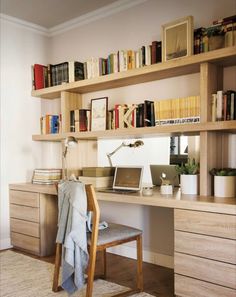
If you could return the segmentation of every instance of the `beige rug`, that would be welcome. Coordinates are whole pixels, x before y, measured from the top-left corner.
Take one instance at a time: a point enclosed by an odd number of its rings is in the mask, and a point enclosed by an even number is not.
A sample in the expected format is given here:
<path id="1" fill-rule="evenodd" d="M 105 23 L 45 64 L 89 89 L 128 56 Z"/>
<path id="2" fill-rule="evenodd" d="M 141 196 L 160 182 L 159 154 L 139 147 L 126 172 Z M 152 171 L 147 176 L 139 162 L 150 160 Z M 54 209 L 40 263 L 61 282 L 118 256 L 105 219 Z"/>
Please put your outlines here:
<path id="1" fill-rule="evenodd" d="M 67 297 L 68 295 L 64 290 L 57 293 L 51 292 L 53 269 L 53 265 L 27 256 L 10 251 L 5 251 L 0 253 L 0 297 L 48 297 L 52 296 L 57 297 Z M 108 297 L 115 293 L 119 293 L 128 289 L 116 284 L 101 280 L 96 280 L 94 284 L 93 297 Z M 85 297 L 85 291 L 84 289 L 72 295 L 74 297 Z M 132 296 L 141 297 L 151 297 L 151 295 L 144 293 L 140 293 Z"/>

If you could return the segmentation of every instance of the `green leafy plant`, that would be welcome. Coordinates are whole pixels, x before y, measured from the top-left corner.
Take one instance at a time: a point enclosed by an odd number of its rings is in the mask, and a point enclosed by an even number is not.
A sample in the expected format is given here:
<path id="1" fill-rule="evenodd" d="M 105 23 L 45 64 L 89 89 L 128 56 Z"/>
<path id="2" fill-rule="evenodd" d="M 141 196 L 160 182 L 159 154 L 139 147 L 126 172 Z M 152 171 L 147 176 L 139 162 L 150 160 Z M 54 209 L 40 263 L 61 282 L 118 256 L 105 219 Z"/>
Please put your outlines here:
<path id="1" fill-rule="evenodd" d="M 175 169 L 179 175 L 195 175 L 199 173 L 199 163 L 196 163 L 195 159 L 193 157 L 192 161 L 189 157 L 187 163 L 183 164 L 183 163 L 180 165 L 176 165 Z"/>
<path id="2" fill-rule="evenodd" d="M 214 168 L 210 170 L 209 173 L 214 176 L 236 176 L 236 169 L 234 168 L 224 168 L 216 169 L 218 168 Z"/>

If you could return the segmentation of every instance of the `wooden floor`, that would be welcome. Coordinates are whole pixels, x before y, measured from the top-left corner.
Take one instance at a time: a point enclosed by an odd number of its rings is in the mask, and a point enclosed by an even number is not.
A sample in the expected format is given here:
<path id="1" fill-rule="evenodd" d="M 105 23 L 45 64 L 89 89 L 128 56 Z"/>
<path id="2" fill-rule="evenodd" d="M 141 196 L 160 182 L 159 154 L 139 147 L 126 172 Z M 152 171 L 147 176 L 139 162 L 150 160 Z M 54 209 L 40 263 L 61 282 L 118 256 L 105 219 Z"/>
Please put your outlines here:
<path id="1" fill-rule="evenodd" d="M 174 270 L 143 262 L 144 284 L 144 291 L 154 296 L 163 297 L 174 297 Z M 119 256 L 107 252 L 107 280 L 124 286 L 131 287 L 134 283 L 136 275 L 136 261 L 131 259 Z M 46 262 L 54 263 L 54 257 L 41 257 L 31 256 Z M 101 258 L 98 253 L 97 260 L 97 268 L 96 273 L 101 274 L 100 266 Z M 23 254 L 27 253 L 19 252 Z M 20 252 L 15 250 L 13 251 Z"/>

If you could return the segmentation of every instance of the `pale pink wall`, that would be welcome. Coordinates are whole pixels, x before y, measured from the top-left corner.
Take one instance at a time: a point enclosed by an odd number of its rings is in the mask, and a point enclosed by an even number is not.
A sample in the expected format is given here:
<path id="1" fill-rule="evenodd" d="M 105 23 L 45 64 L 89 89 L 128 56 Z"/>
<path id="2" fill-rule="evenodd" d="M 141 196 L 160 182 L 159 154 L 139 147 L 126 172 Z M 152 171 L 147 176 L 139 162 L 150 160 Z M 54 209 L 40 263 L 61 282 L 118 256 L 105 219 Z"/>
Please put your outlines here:
<path id="1" fill-rule="evenodd" d="M 230 0 L 223 1 L 218 0 L 149 0 L 141 4 L 126 10 L 90 23 L 51 38 L 50 43 L 50 64 L 71 60 L 77 60 L 82 62 L 91 57 L 106 57 L 109 53 L 123 49 L 131 49 L 135 50 L 144 45 L 149 44 L 154 40 L 160 40 L 161 36 L 161 25 L 172 20 L 189 15 L 193 15 L 195 27 L 204 26 L 209 26 L 213 20 L 234 14 L 236 9 L 236 0 Z M 103 202 L 102 205 L 103 218 L 136 226 L 144 230 L 144 247 L 146 251 L 169 256 L 173 256 L 173 212 L 167 209 L 133 206 L 110 203 Z M 145 99 L 161 99 L 199 94 L 199 74 L 192 75 L 153 82 L 139 85 L 87 94 L 83 96 L 84 102 L 84 107 L 88 106 L 90 99 L 104 96 L 108 96 L 110 108 L 117 102 L 122 103 L 128 100 L 133 103 L 142 101 Z M 231 88 L 235 88 L 235 84 L 232 79 L 232 75 L 228 75 L 227 80 L 225 77 L 225 84 Z M 236 73 L 235 66 L 231 72 Z"/>

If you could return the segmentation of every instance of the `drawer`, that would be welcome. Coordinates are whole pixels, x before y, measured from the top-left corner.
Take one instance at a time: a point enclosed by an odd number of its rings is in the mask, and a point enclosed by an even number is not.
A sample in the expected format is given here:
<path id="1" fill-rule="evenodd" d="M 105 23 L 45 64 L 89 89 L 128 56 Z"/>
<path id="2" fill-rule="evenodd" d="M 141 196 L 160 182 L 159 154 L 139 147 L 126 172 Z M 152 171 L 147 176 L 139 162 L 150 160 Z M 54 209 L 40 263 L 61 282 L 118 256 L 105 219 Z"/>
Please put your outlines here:
<path id="1" fill-rule="evenodd" d="M 35 208 L 31 207 L 23 206 L 12 204 L 10 204 L 10 217 L 13 218 L 20 219 L 28 221 L 37 222 L 39 222 L 39 208 Z"/>
<path id="2" fill-rule="evenodd" d="M 40 235 L 39 228 L 39 224 L 37 223 L 27 221 L 11 218 L 10 221 L 11 231 L 18 233 L 19 233 L 32 236 L 34 237 L 38 237 L 39 239 Z"/>
<path id="3" fill-rule="evenodd" d="M 212 297 L 235 297 L 236 295 L 236 291 L 232 289 L 213 284 L 195 279 L 175 274 L 175 293 L 177 296 L 188 297 L 207 297 L 205 296 Z"/>
<path id="4" fill-rule="evenodd" d="M 234 240 L 214 237 L 203 235 L 179 231 L 175 231 L 175 251 L 198 256 L 210 259 L 236 264 L 236 241 Z"/>
<path id="5" fill-rule="evenodd" d="M 231 288 L 232 289 L 236 289 L 236 269 L 235 265 L 230 264 L 211 260 L 194 256 L 192 256 L 175 252 L 174 259 L 175 264 L 174 265 L 175 273 L 191 277 L 213 283 L 219 285 Z"/>
<path id="6" fill-rule="evenodd" d="M 219 214 L 215 213 L 203 212 L 196 211 L 182 210 L 176 209 L 174 212 L 174 224 L 175 230 L 185 231 L 190 232 L 208 235 L 226 238 L 231 239 L 236 239 L 236 216 L 232 215 Z"/>
<path id="7" fill-rule="evenodd" d="M 15 247 L 17 247 L 31 252 L 38 255 L 40 254 L 40 240 L 37 238 L 26 235 L 20 234 L 19 233 L 11 232 L 11 244 Z"/>
<path id="8" fill-rule="evenodd" d="M 35 207 L 39 207 L 39 193 L 28 192 L 20 191 L 10 190 L 10 203 L 22 205 L 27 206 Z"/>

